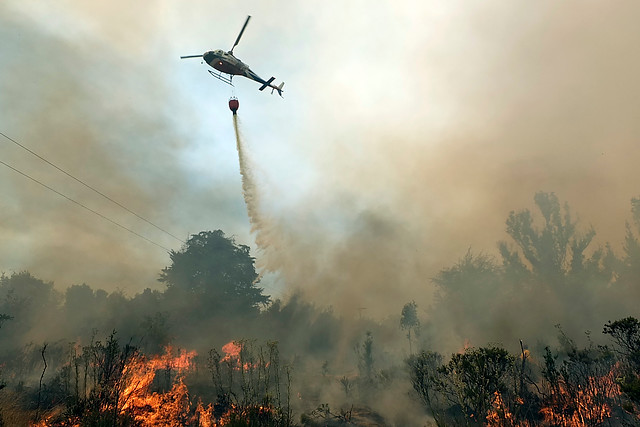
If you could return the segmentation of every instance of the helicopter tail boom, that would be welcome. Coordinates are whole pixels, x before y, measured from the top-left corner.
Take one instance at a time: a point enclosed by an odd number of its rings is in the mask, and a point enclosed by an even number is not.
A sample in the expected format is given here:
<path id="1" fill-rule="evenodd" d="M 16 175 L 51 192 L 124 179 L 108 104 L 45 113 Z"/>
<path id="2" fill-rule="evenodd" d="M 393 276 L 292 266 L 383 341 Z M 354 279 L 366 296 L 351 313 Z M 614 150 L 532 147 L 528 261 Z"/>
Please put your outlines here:
<path id="1" fill-rule="evenodd" d="M 266 81 L 261 80 L 257 80 L 262 83 L 261 87 L 258 89 L 262 92 L 265 88 L 270 87 L 272 90 L 272 94 L 274 90 L 277 91 L 280 96 L 282 96 L 282 90 L 284 83 L 283 81 L 280 85 L 277 86 L 272 84 L 271 84 L 275 79 L 275 77 L 271 77 L 270 79 Z"/>
<path id="2" fill-rule="evenodd" d="M 266 87 L 270 86 L 270 84 L 274 79 L 275 81 L 275 77 L 271 77 L 268 81 L 264 82 L 260 88 L 258 89 L 261 91 L 265 89 Z"/>

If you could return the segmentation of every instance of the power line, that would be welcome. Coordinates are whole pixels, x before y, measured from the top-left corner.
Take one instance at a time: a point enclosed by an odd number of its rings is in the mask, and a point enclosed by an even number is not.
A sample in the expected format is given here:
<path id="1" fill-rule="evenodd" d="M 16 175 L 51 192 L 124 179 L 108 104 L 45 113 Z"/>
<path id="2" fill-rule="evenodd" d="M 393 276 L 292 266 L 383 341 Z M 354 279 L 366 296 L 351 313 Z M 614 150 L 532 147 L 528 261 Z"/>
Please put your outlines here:
<path id="1" fill-rule="evenodd" d="M 64 198 L 73 203 L 104 219 L 121 228 L 143 239 L 152 244 L 164 249 L 170 253 L 171 249 L 165 247 L 136 232 L 121 224 L 96 211 L 77 201 L 67 196 L 51 187 L 36 179 L 10 165 L 1 160 L 0 159 L 0 164 L 1 164 L 16 172 L 25 177 L 33 181 Z"/>
<path id="2" fill-rule="evenodd" d="M 143 217 L 120 203 L 97 189 L 71 174 L 35 152 L 14 139 L 1 132 L 0 135 L 59 171 L 113 203 L 140 219 L 184 244 L 187 244 L 184 240 L 178 237 Z M 73 203 L 104 219 L 121 228 L 145 240 L 150 243 L 168 251 L 172 250 L 165 247 L 130 229 L 81 203 L 69 197 L 1 160 L 0 163 L 21 175 L 33 181 Z M 269 289 L 274 292 L 275 288 L 261 284 L 263 288 Z M 291 295 L 281 292 L 285 298 Z"/>
<path id="3" fill-rule="evenodd" d="M 23 172 L 1 160 L 0 163 L 1 164 L 38 184 L 88 211 L 117 226 L 148 242 L 165 250 L 170 252 L 172 250 L 138 233 L 102 214 L 71 198 L 42 182 Z M 276 289 L 263 283 L 260 283 L 263 289 L 271 290 L 269 291 L 273 293 L 277 290 Z M 286 293 L 281 290 L 282 296 L 286 298 L 290 297 L 290 293 Z"/>
<path id="4" fill-rule="evenodd" d="M 147 223 L 184 244 L 185 241 L 150 221 L 123 205 L 107 195 L 88 184 L 64 170 L 20 143 L 1 132 L 0 135 L 17 145 L 48 164 L 96 193 Z"/>

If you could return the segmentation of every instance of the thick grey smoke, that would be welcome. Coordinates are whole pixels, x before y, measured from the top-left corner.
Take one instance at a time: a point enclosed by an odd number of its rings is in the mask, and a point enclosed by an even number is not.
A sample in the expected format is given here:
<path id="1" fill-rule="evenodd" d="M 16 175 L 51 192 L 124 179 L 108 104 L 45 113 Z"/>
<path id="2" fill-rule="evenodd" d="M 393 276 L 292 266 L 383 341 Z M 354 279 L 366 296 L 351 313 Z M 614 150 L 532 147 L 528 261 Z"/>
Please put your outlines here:
<path id="1" fill-rule="evenodd" d="M 553 191 L 578 217 L 581 231 L 592 225 L 598 233 L 591 250 L 608 241 L 620 252 L 632 197 L 639 195 L 637 147 L 640 136 L 640 52 L 637 48 L 638 2 L 625 0 L 614 3 L 545 0 L 533 2 L 468 1 L 378 2 L 286 2 L 278 11 L 265 2 L 229 3 L 160 1 L 138 6 L 116 0 L 102 5 L 71 2 L 49 7 L 12 0 L 0 4 L 0 88 L 1 130 L 178 236 L 219 228 L 244 244 L 254 237 L 261 271 L 275 273 L 286 297 L 297 289 L 318 307 L 331 306 L 341 319 L 386 319 L 385 325 L 395 324 L 405 302 L 416 301 L 425 331 L 432 330 L 437 351 L 461 349 L 468 324 L 491 325 L 473 345 L 522 337 L 528 345 L 544 334 L 548 338 L 559 313 L 580 319 L 577 325 L 602 325 L 601 313 L 614 313 L 616 307 L 600 307 L 590 320 L 581 308 L 599 303 L 577 292 L 573 308 L 536 294 L 529 312 L 518 311 L 510 295 L 495 290 L 495 304 L 472 313 L 438 305 L 433 277 L 471 251 L 497 257 L 496 242 L 507 239 L 504 222 L 511 210 L 534 209 L 533 196 L 538 191 Z M 61 288 L 77 282 L 133 294 L 155 285 L 159 270 L 170 262 L 163 250 L 131 236 L 6 169 L 0 168 L 0 270 L 27 270 Z M 235 121 L 236 148 L 225 103 L 230 91 L 208 76 L 203 65 L 178 61 L 179 55 L 229 47 L 247 14 L 255 16 L 236 53 L 265 78 L 271 72 L 289 86 L 284 101 L 257 91 L 253 82 L 234 80 L 243 108 L 243 134 Z M 180 244 L 49 169 L 6 141 L 0 141 L 0 158 L 167 247 L 177 249 Z M 341 328 L 340 375 L 353 357 L 353 333 Z M 406 344 L 399 330 L 375 339 L 384 350 Z M 290 343 L 306 342 L 304 324 L 290 336 Z M 480 300 L 485 288 L 464 295 L 470 301 Z M 236 154 L 240 157 L 241 182 L 237 173 Z"/>
<path id="2" fill-rule="evenodd" d="M 504 223 L 510 210 L 535 209 L 532 196 L 538 191 L 552 191 L 569 204 L 583 230 L 593 225 L 597 233 L 593 248 L 608 241 L 619 251 L 623 240 L 625 223 L 630 217 L 630 198 L 638 194 L 636 147 L 640 129 L 636 116 L 640 91 L 636 76 L 640 62 L 633 35 L 638 5 L 627 1 L 616 5 L 569 3 L 560 5 L 549 2 L 505 5 L 492 2 L 456 5 L 431 27 L 406 35 L 406 44 L 366 58 L 362 72 L 372 72 L 391 63 L 403 81 L 395 81 L 392 74 L 376 83 L 358 77 L 333 61 L 317 70 L 318 85 L 311 89 L 318 108 L 313 130 L 319 137 L 301 133 L 297 142 L 309 150 L 304 161 L 315 172 L 309 190 L 287 211 L 265 204 L 278 228 L 278 253 L 266 254 L 268 266 L 283 273 L 290 283 L 307 289 L 315 301 L 330 304 L 355 317 L 362 306 L 371 314 L 398 313 L 405 302 L 415 299 L 425 309 L 432 303 L 432 276 L 464 255 L 468 249 L 497 256 L 496 241 L 507 240 Z M 287 186 L 295 186 L 297 175 L 280 172 L 283 184 L 277 187 L 285 195 Z M 359 57 L 370 45 L 340 49 L 349 58 Z M 337 28 L 334 37 L 351 33 L 349 25 Z M 392 30 L 379 30 L 393 38 L 400 28 L 390 23 Z M 330 86 L 344 82 L 339 91 L 323 94 Z M 408 48 L 413 55 L 400 56 Z M 417 14 L 427 19 L 427 10 Z"/>
<path id="3" fill-rule="evenodd" d="M 30 13 L 17 3 L 3 3 L 0 12 L 3 51 L 0 84 L 0 103 L 3 113 L 2 132 L 176 236 L 186 240 L 188 234 L 226 224 L 232 228 L 243 208 L 235 188 L 230 188 L 222 174 L 212 180 L 199 174 L 188 154 L 202 137 L 191 117 L 193 109 L 172 94 L 171 84 L 143 52 L 149 48 L 149 34 L 158 34 L 157 18 L 145 19 L 145 25 L 134 29 L 107 11 L 98 20 L 94 10 L 51 10 L 48 20 L 37 22 L 38 12 Z M 28 270 L 37 276 L 53 280 L 61 287 L 83 282 L 110 290 L 121 289 L 130 294 L 158 285 L 156 279 L 159 271 L 168 261 L 167 251 L 142 240 L 2 166 L 0 181 L 3 195 L 0 232 L 3 243 L 1 270 L 6 272 Z M 169 249 L 178 249 L 182 243 L 147 224 L 57 171 L 3 137 L 0 143 L 0 157 L 7 163 L 75 200 Z M 90 27 L 96 20 L 106 25 L 102 30 Z M 86 13 L 89 19 L 80 19 Z"/>
<path id="4" fill-rule="evenodd" d="M 348 316 L 397 314 L 412 299 L 425 311 L 433 301 L 432 277 L 471 250 L 496 255 L 495 242 L 506 239 L 504 221 L 511 210 L 532 208 L 535 191 L 554 191 L 580 217 L 580 226 L 595 226 L 597 244 L 609 241 L 619 250 L 632 196 L 638 195 L 635 150 L 640 131 L 637 119 L 640 57 L 635 46 L 637 3 L 624 1 L 616 4 L 542 1 L 528 4 L 493 2 L 434 2 L 373 6 L 361 1 L 342 6 L 292 3 L 278 11 L 256 2 L 250 12 L 238 5 L 208 5 L 203 2 L 187 9 L 170 2 L 140 12 L 112 1 L 113 6 L 75 6 L 66 13 L 52 9 L 49 20 L 37 19 L 36 13 L 14 2 L 2 8 L 3 54 L 2 105 L 21 141 L 42 141 L 41 151 L 131 204 L 132 208 L 180 235 L 218 227 L 233 235 L 249 236 L 237 170 L 228 169 L 231 134 L 226 135 L 209 106 L 228 96 L 195 62 L 179 66 L 197 69 L 185 78 L 167 58 L 229 45 L 249 12 L 255 17 L 235 52 L 259 73 L 273 73 L 290 87 L 284 100 L 258 93 L 250 82 L 238 82 L 249 154 L 260 174 L 253 177 L 260 192 L 259 215 L 262 221 L 254 234 L 263 249 L 257 260 L 265 270 L 278 272 L 289 290 L 299 286 L 319 304 L 330 304 Z M 9 269 L 29 268 L 43 278 L 140 289 L 168 262 L 166 256 L 136 239 L 106 239 L 115 231 L 56 200 L 46 202 L 5 170 L 2 187 L 14 198 L 2 219 L 2 234 L 19 248 L 5 255 Z M 218 26 L 212 36 L 211 16 L 230 16 Z M 177 243 L 155 236 L 170 247 Z"/>

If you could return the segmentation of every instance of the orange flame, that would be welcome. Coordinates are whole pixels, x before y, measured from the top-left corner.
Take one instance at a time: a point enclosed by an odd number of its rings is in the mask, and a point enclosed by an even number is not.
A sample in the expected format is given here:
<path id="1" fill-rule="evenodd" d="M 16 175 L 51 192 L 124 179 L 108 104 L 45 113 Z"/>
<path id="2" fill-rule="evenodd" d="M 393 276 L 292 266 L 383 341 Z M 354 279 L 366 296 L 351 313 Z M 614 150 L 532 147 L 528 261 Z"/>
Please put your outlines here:
<path id="1" fill-rule="evenodd" d="M 236 423 L 240 420 L 245 421 L 271 419 L 280 415 L 277 409 L 270 405 L 262 405 L 248 404 L 244 405 L 230 404 L 225 413 L 214 415 L 214 406 L 210 403 L 206 406 L 199 398 L 195 406 L 191 400 L 188 389 L 184 381 L 185 375 L 194 369 L 194 359 L 197 355 L 195 351 L 176 350 L 168 346 L 162 355 L 148 357 L 141 354 L 134 354 L 124 367 L 117 383 L 113 385 L 117 401 L 105 399 L 100 402 L 99 414 L 117 414 L 124 422 L 143 427 L 160 426 L 181 426 L 218 427 Z M 236 341 L 223 345 L 224 359 L 232 369 L 251 369 L 257 366 L 267 366 L 268 362 L 259 364 L 245 363 L 243 359 L 243 341 Z M 64 415 L 60 410 L 47 413 L 35 426 L 44 427 L 56 425 L 78 426 L 82 424 L 82 415 L 74 416 L 61 420 Z M 164 391 L 152 391 L 160 384 L 163 372 L 167 377 Z"/>
<path id="2" fill-rule="evenodd" d="M 242 346 L 240 342 L 232 341 L 222 346 L 222 351 L 226 354 L 222 361 L 239 360 L 241 351 L 242 351 Z"/>
<path id="3" fill-rule="evenodd" d="M 236 370 L 240 370 L 242 369 L 247 371 L 253 368 L 264 367 L 270 366 L 268 362 L 261 364 L 257 362 L 255 363 L 251 363 L 247 361 L 242 361 L 242 351 L 244 347 L 245 343 L 244 341 L 232 341 L 222 346 L 222 351 L 226 354 L 221 360 L 221 362 L 226 362 Z"/>
<path id="4" fill-rule="evenodd" d="M 501 427 L 505 425 L 514 425 L 514 416 L 506 406 L 502 397 L 500 393 L 497 391 L 494 393 L 494 397 L 492 401 L 492 407 L 486 417 L 486 425 L 493 427 Z"/>
<path id="5" fill-rule="evenodd" d="M 575 393 L 570 393 L 565 384 L 560 384 L 558 390 L 552 393 L 549 405 L 541 409 L 541 413 L 544 417 L 545 421 L 561 427 L 579 427 L 593 425 L 600 425 L 612 416 L 610 402 L 620 396 L 620 391 L 616 382 L 613 368 L 608 374 L 600 377 L 589 377 L 585 386 L 579 387 Z"/>
<path id="6" fill-rule="evenodd" d="M 140 426 L 175 425 L 171 422 L 178 422 L 188 414 L 190 408 L 190 404 L 187 387 L 182 381 L 184 373 L 191 367 L 193 358 L 197 355 L 195 351 L 188 352 L 181 349 L 176 356 L 172 347 L 167 347 L 163 355 L 147 358 L 142 356 L 136 357 L 126 365 L 124 375 L 129 380 L 119 399 L 119 405 L 121 413 L 131 412 Z M 176 371 L 175 382 L 168 392 L 149 392 L 157 373 L 160 369 L 170 373 Z"/>

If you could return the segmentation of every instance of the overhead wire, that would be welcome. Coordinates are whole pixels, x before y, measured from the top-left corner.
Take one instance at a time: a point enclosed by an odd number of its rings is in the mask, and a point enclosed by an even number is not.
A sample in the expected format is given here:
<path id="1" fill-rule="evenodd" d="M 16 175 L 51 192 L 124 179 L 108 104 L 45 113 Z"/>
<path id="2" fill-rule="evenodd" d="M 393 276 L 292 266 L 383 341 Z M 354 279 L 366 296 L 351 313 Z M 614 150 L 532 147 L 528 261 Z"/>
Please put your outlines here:
<path id="1" fill-rule="evenodd" d="M 1 132 L 0 135 L 67 176 L 133 215 L 184 244 L 187 242 L 138 214 L 112 198 L 61 168 L 14 139 Z M 27 178 L 60 196 L 90 212 L 146 241 L 169 252 L 172 250 L 142 235 L 99 212 L 77 201 L 55 189 L 12 166 L 0 159 L 0 164 Z M 263 288 L 270 288 L 272 292 L 276 291 L 274 287 L 261 284 Z"/>
<path id="2" fill-rule="evenodd" d="M 8 164 L 1 160 L 0 163 L 5 166 L 23 176 L 33 181 L 64 198 L 73 203 L 104 219 L 113 224 L 152 244 L 161 248 L 169 252 L 172 250 L 146 237 L 127 227 L 91 208 L 69 197 L 55 189 Z"/>
<path id="3" fill-rule="evenodd" d="M 98 194 L 104 198 L 130 213 L 145 222 L 159 230 L 184 244 L 185 241 L 140 215 L 102 192 L 66 171 L 56 165 L 42 156 L 5 134 L 0 132 L 2 136 L 28 152 L 51 166 L 74 180 Z"/>

